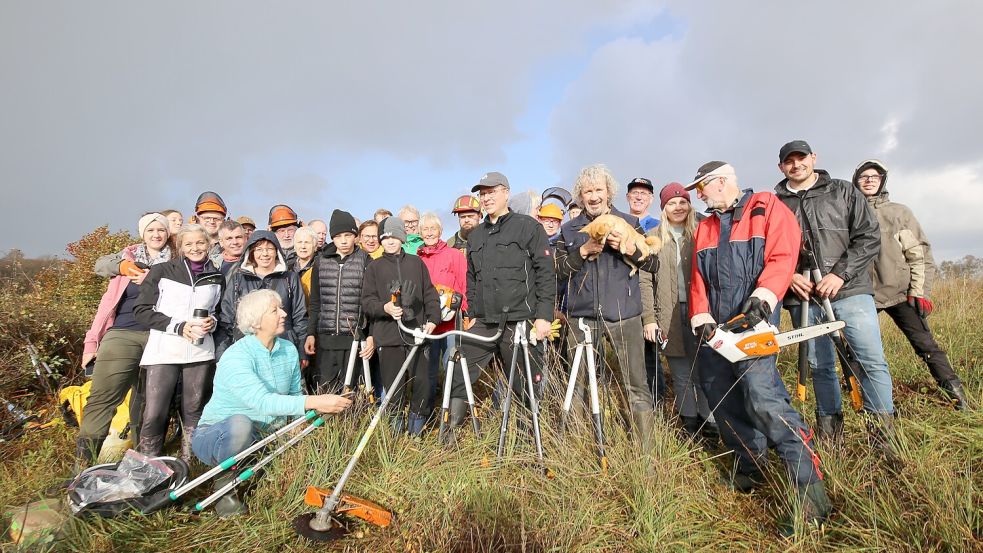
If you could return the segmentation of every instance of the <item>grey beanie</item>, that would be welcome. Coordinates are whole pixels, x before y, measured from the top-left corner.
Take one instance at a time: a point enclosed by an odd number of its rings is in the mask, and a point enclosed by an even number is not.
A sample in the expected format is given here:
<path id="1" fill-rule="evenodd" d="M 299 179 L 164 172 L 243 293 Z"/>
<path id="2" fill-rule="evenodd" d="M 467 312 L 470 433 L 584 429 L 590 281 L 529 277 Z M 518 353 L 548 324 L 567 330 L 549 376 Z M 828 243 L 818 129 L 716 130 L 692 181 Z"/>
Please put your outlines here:
<path id="1" fill-rule="evenodd" d="M 379 237 L 380 241 L 386 238 L 395 238 L 405 243 L 407 239 L 404 223 L 399 217 L 391 216 L 385 219 L 384 219 L 381 225 L 382 231 Z"/>

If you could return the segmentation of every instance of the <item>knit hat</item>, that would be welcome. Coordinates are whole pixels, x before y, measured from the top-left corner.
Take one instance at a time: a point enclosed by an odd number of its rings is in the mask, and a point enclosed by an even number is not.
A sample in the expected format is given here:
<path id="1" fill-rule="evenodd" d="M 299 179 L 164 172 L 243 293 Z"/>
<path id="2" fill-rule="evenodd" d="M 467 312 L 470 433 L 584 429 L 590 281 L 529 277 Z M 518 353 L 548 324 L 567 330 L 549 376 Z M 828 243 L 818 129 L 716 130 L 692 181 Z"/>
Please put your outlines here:
<path id="1" fill-rule="evenodd" d="M 142 240 L 145 231 L 150 224 L 155 221 L 161 223 L 165 229 L 165 233 L 169 234 L 169 222 L 166 217 L 159 213 L 154 212 L 152 213 L 147 213 L 140 218 L 138 222 L 138 232 L 141 239 Z"/>
<path id="2" fill-rule="evenodd" d="M 393 216 L 383 220 L 380 225 L 382 231 L 379 236 L 380 241 L 386 238 L 395 238 L 405 243 L 407 238 L 404 224 L 402 220 L 397 217 Z"/>
<path id="3" fill-rule="evenodd" d="M 331 214 L 329 225 L 329 236 L 333 239 L 336 235 L 347 232 L 357 235 L 358 231 L 354 218 L 349 212 L 336 209 Z"/>
<path id="4" fill-rule="evenodd" d="M 226 216 L 227 210 L 226 205 L 222 199 L 216 192 L 207 191 L 200 194 L 196 202 L 195 213 L 198 214 L 211 211 L 214 212 L 219 212 Z"/>
<path id="5" fill-rule="evenodd" d="M 679 182 L 671 182 L 662 188 L 660 192 L 660 209 L 664 210 L 667 203 L 672 199 L 678 197 L 686 198 L 686 201 L 691 203 L 691 197 L 689 192 Z"/>
<path id="6" fill-rule="evenodd" d="M 298 218 L 296 212 L 288 206 L 283 204 L 279 204 L 272 207 L 269 213 L 269 218 L 268 223 L 270 228 L 274 229 L 278 227 L 294 225 L 298 225 Z"/>

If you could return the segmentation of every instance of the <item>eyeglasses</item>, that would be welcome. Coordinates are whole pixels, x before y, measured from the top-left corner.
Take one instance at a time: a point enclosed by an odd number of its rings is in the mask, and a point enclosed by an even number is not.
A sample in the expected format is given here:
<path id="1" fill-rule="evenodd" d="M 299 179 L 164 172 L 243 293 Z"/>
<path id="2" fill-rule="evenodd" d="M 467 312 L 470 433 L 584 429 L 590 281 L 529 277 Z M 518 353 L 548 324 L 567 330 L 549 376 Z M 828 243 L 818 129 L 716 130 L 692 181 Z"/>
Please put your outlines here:
<path id="1" fill-rule="evenodd" d="M 642 189 L 636 189 L 629 192 L 628 195 L 635 197 L 646 197 L 651 196 L 654 194 L 648 190 Z"/>
<path id="2" fill-rule="evenodd" d="M 501 191 L 505 190 L 504 187 L 497 186 L 493 188 L 486 188 L 479 190 L 478 194 L 479 198 L 483 198 L 492 195 L 496 194 Z"/>
<path id="3" fill-rule="evenodd" d="M 698 182 L 695 186 L 696 190 L 702 193 L 705 187 L 709 186 L 710 184 L 719 179 L 721 180 L 725 180 L 732 174 L 717 174 L 719 175 L 714 175 L 702 181 Z"/>
<path id="4" fill-rule="evenodd" d="M 862 183 L 877 182 L 881 182 L 882 176 L 878 174 L 877 175 L 873 175 L 861 176 L 858 178 L 858 182 Z"/>
<path id="5" fill-rule="evenodd" d="M 215 216 L 203 216 L 205 217 L 200 216 L 198 220 L 202 222 L 215 223 L 219 223 L 225 220 L 221 217 Z"/>
<path id="6" fill-rule="evenodd" d="M 256 254 L 274 254 L 276 253 L 276 249 L 272 247 L 258 247 L 253 250 Z"/>

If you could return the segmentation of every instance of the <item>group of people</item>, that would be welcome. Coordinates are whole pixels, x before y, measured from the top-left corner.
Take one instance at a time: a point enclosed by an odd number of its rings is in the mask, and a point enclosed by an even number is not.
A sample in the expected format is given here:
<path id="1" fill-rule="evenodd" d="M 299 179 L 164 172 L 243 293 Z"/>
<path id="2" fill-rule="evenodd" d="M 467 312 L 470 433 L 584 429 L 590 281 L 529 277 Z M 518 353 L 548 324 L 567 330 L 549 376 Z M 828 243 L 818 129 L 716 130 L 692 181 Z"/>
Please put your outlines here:
<path id="1" fill-rule="evenodd" d="M 934 265 L 927 240 L 909 209 L 887 199 L 887 166 L 876 160 L 863 161 L 849 183 L 815 168 L 816 155 L 805 141 L 792 141 L 780 148 L 778 166 L 784 177 L 771 193 L 741 189 L 735 167 L 721 160 L 704 163 L 689 184 L 669 183 L 657 192 L 661 213 L 649 213 L 657 193 L 650 179 L 634 178 L 627 185 L 628 214 L 613 206 L 619 185 L 606 166 L 594 164 L 580 171 L 570 191 L 551 187 L 532 217 L 509 209 L 510 183 L 502 173 L 489 172 L 451 206 L 460 228 L 444 242 L 441 218 L 406 205 L 395 214 L 382 208 L 364 222 L 337 208 L 327 221 L 302 222 L 290 206 L 274 205 L 264 231 L 249 216 L 233 219 L 222 198 L 212 191 L 199 195 L 190 225 L 175 210 L 147 213 L 136 224 L 142 242 L 99 259 L 94 270 L 111 280 L 85 341 L 83 364 L 95 363 L 92 389 L 79 432 L 78 457 L 85 462 L 96 458 L 114 411 L 131 389 L 131 424 L 140 452 L 155 456 L 162 450 L 173 397 L 179 393 L 183 456 L 214 465 L 241 451 L 286 418 L 310 409 L 337 414 L 351 405 L 345 380 L 355 356 L 369 361 L 377 391 L 395 399 L 394 429 L 420 437 L 430 425 L 449 343 L 435 339 L 410 362 L 406 383 L 392 387 L 414 341 L 399 326 L 419 328 L 428 334 L 456 327 L 495 341 L 462 340 L 462 352 L 472 368 L 470 386 L 455 372 L 450 391 L 448 444 L 469 413 L 466 392 L 497 362 L 507 371 L 518 328 L 530 328 L 529 369 L 539 395 L 548 376 L 544 357 L 551 348 L 563 359 L 584 339 L 583 326 L 613 351 L 632 434 L 642 452 L 651 450 L 657 410 L 668 389 L 660 360 L 665 359 L 681 428 L 695 440 L 722 441 L 736 459 L 727 479 L 736 490 L 749 491 L 763 484 L 768 447 L 775 447 L 798 491 L 803 521 L 820 523 L 830 512 L 812 431 L 792 404 L 773 355 L 732 363 L 705 346 L 719 325 L 743 314 L 750 326 L 767 319 L 776 325 L 783 306 L 797 325 L 805 308 L 812 322 L 823 320 L 826 299 L 845 328 L 873 445 L 895 462 L 892 382 L 881 344 L 877 313 L 884 309 L 900 327 L 956 409 L 968 406 L 965 391 L 926 323 Z M 830 445 L 842 440 L 843 414 L 833 341 L 826 337 L 812 340 L 809 355 L 816 401 L 815 437 Z M 623 219 L 633 231 L 613 230 L 600 240 L 580 231 L 605 214 Z M 662 247 L 650 255 L 635 245 L 634 232 L 660 237 Z M 224 515 L 243 511 L 242 502 L 230 493 L 216 507 Z M 550 341 L 554 320 L 565 324 L 562 339 Z M 693 193 L 708 206 L 704 215 L 692 206 Z"/>

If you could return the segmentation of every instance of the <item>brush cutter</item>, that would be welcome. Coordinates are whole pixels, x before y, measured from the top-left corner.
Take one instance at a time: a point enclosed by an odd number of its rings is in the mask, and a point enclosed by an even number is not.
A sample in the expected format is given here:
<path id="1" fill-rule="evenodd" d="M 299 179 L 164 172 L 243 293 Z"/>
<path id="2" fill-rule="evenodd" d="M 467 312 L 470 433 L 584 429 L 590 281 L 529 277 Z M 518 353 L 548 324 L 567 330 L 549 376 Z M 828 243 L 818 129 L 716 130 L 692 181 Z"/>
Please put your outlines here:
<path id="1" fill-rule="evenodd" d="M 323 506 L 315 513 L 305 513 L 293 519 L 293 528 L 299 535 L 313 541 L 327 541 L 343 537 L 347 532 L 346 526 L 334 516 L 352 510 L 342 507 L 343 489 L 391 401 L 396 393 L 385 393 L 382 402 L 356 447 L 355 451 L 332 492 L 323 502 Z M 415 342 L 395 377 L 389 391 L 398 389 L 403 380 L 408 369 L 424 340 L 422 332 L 413 332 Z M 395 290 L 393 294 L 395 301 L 399 292 Z"/>

